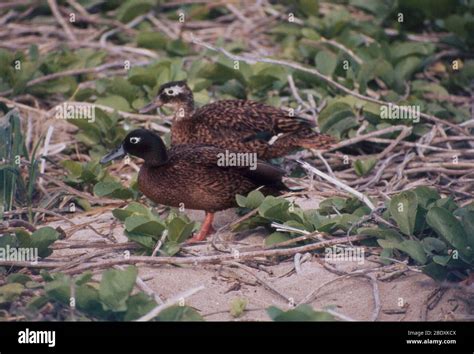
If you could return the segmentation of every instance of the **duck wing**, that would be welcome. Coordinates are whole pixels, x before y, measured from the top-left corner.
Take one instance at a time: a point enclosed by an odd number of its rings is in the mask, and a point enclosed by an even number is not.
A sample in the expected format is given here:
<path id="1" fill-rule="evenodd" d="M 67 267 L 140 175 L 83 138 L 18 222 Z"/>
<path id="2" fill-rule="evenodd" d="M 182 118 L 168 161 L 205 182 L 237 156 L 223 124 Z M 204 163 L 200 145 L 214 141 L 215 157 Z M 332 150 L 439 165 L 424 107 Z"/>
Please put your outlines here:
<path id="1" fill-rule="evenodd" d="M 224 100 L 206 105 L 196 110 L 193 116 L 193 120 L 201 126 L 205 126 L 214 132 L 221 132 L 224 137 L 228 131 L 239 132 L 242 137 L 242 141 L 261 140 L 269 141 L 272 137 L 282 133 L 295 133 L 310 129 L 314 127 L 314 123 L 300 117 L 290 116 L 287 112 L 272 106 L 254 101 L 240 100 Z"/>
<path id="2" fill-rule="evenodd" d="M 173 146 L 169 151 L 169 158 L 168 163 L 173 164 L 179 164 L 184 161 L 187 163 L 206 167 L 210 170 L 215 169 L 219 169 L 226 170 L 232 173 L 238 174 L 249 179 L 258 186 L 264 185 L 274 187 L 278 189 L 286 190 L 287 188 L 282 182 L 282 177 L 286 175 L 286 171 L 270 163 L 255 159 L 256 163 L 253 169 L 248 166 L 229 166 L 222 163 L 222 158 L 226 156 L 226 150 L 213 146 L 201 144 L 186 144 Z"/>

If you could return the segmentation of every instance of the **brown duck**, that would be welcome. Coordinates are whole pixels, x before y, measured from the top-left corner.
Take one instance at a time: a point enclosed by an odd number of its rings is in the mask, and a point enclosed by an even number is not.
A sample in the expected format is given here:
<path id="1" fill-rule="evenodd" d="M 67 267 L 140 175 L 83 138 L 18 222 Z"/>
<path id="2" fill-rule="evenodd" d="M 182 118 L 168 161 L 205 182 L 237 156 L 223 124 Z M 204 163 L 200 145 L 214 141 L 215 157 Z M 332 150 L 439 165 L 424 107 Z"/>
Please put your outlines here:
<path id="1" fill-rule="evenodd" d="M 144 163 L 140 169 L 138 177 L 138 185 L 141 192 L 154 202 L 165 205 L 175 207 L 183 206 L 189 209 L 205 210 L 206 214 L 205 220 L 198 234 L 193 237 L 194 242 L 204 240 L 209 233 L 213 232 L 212 223 L 215 212 L 236 206 L 235 194 L 246 194 L 263 185 L 263 193 L 276 195 L 287 188 L 281 181 L 285 171 L 263 161 L 256 161 L 254 168 L 221 166 L 219 159 L 225 151 L 216 147 L 197 144 L 176 145 L 167 150 L 161 138 L 153 132 L 139 128 L 129 133 L 120 146 L 102 158 L 100 162 L 103 164 L 129 154 L 143 159 Z"/>
<path id="2" fill-rule="evenodd" d="M 299 117 L 292 117 L 282 110 L 259 102 L 244 100 L 221 100 L 195 109 L 193 94 L 185 81 L 175 81 L 162 85 L 154 101 L 141 109 L 139 113 L 145 113 L 162 106 L 169 106 L 175 109 L 175 119 L 171 128 L 171 145 L 203 143 L 238 152 L 251 153 L 256 152 L 259 158 L 266 160 L 272 158 L 283 156 L 298 148 L 326 149 L 336 141 L 330 136 L 318 133 L 313 130 L 314 123 Z"/>

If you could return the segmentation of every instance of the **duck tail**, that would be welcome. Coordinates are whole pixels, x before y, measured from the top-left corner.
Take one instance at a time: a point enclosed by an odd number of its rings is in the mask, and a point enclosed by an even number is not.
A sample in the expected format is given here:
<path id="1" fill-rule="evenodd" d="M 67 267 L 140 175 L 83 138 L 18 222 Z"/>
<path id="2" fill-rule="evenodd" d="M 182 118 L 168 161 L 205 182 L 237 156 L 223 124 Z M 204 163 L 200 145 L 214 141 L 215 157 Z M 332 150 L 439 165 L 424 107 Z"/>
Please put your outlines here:
<path id="1" fill-rule="evenodd" d="M 324 150 L 329 148 L 336 143 L 336 139 L 329 135 L 319 133 L 312 131 L 307 133 L 299 135 L 297 142 L 298 146 L 303 147 L 301 148 L 311 149 Z"/>
<path id="2" fill-rule="evenodd" d="M 282 182 L 281 182 L 270 185 L 266 185 L 261 188 L 261 192 L 265 195 L 279 196 L 288 192 L 292 190 Z"/>

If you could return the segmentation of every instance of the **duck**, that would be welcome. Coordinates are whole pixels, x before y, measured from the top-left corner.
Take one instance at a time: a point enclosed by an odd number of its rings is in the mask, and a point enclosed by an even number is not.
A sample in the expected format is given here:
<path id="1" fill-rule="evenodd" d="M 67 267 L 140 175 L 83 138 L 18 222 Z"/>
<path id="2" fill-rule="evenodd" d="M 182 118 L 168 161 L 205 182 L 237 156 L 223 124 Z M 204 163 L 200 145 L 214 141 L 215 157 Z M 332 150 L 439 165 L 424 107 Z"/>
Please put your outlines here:
<path id="1" fill-rule="evenodd" d="M 233 151 L 248 153 L 256 152 L 260 159 L 267 160 L 284 156 L 299 148 L 316 149 L 323 150 L 335 143 L 335 139 L 331 136 L 319 133 L 314 130 L 315 124 L 303 118 L 295 116 L 290 116 L 288 112 L 266 104 L 254 101 L 237 99 L 216 101 L 196 109 L 192 91 L 185 81 L 173 81 L 165 84 L 160 87 L 154 100 L 140 109 L 140 113 L 147 113 L 160 107 L 171 107 L 174 111 L 174 117 L 171 129 L 171 145 L 204 143 Z"/>
<path id="2" fill-rule="evenodd" d="M 99 163 L 104 164 L 124 157 L 128 154 L 143 159 L 138 175 L 138 188 L 144 195 L 155 203 L 173 207 L 183 207 L 187 209 L 201 210 L 205 211 L 205 219 L 200 230 L 189 242 L 203 241 L 214 229 L 212 225 L 214 216 L 216 212 L 237 206 L 235 198 L 236 194 L 247 194 L 253 190 L 261 187 L 262 193 L 269 195 L 278 195 L 290 189 L 281 181 L 286 171 L 265 161 L 255 160 L 254 164 L 247 166 L 232 166 L 236 164 L 225 164 L 222 158 L 227 153 L 223 149 L 203 144 L 186 144 L 176 145 L 167 149 L 161 137 L 152 131 L 144 129 L 137 129 L 129 132 L 120 145 L 102 158 Z"/>

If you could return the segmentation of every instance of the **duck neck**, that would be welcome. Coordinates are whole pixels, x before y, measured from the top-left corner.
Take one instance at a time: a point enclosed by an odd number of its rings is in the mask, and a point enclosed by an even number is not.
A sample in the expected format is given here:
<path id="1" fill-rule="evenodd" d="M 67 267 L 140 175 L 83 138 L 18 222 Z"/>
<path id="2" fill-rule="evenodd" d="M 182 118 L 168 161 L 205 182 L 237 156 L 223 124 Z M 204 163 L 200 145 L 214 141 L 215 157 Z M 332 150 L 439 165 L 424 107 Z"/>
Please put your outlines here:
<path id="1" fill-rule="evenodd" d="M 168 156 L 167 152 L 166 147 L 162 141 L 161 140 L 157 140 L 152 148 L 144 154 L 143 158 L 144 160 L 144 164 L 149 167 L 155 167 L 160 166 L 164 164 L 168 161 Z"/>
<path id="2" fill-rule="evenodd" d="M 178 105 L 177 104 L 177 109 L 175 114 L 175 118 L 178 120 L 185 118 L 188 118 L 192 116 L 194 112 L 194 101 L 192 93 L 185 99 L 185 100 Z"/>

